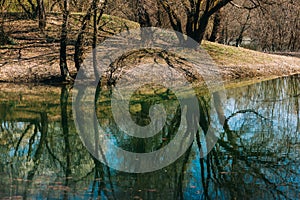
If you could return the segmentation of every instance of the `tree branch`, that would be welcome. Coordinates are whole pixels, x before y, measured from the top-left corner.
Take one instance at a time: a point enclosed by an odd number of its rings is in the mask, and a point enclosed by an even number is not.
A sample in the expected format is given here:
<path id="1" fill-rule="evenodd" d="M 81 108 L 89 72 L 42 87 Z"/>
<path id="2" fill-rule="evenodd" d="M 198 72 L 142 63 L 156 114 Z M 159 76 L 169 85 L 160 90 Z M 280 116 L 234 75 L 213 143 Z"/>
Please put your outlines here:
<path id="1" fill-rule="evenodd" d="M 233 0 L 222 0 L 220 1 L 213 7 L 208 11 L 208 16 L 211 16 L 212 15 L 220 9 L 226 5 Z"/>
<path id="2" fill-rule="evenodd" d="M 246 6 L 242 6 L 237 4 L 232 1 L 229 2 L 231 5 L 240 9 L 252 10 L 257 8 L 260 7 L 260 4 L 256 3 L 255 2 L 251 0 L 251 1 L 253 4 L 253 6 L 252 7 Z"/>

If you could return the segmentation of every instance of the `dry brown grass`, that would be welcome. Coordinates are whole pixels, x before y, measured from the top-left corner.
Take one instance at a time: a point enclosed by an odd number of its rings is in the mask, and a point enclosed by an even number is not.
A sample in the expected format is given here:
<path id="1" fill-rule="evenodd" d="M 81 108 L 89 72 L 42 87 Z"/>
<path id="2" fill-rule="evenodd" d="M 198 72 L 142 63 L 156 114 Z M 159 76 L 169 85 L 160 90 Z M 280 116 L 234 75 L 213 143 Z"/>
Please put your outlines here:
<path id="1" fill-rule="evenodd" d="M 6 45 L 0 46 L 0 82 L 39 82 L 54 79 L 60 76 L 59 61 L 59 43 L 61 23 L 61 16 L 52 14 L 47 17 L 47 26 L 45 31 L 43 34 L 38 28 L 38 22 L 34 20 L 13 18 L 6 19 L 5 27 L 10 36 L 13 40 L 15 44 L 13 45 Z M 136 23 L 123 19 L 106 15 L 103 15 L 103 18 L 100 24 L 99 41 L 112 34 L 120 32 L 129 28 L 135 28 L 139 26 Z M 76 73 L 73 60 L 74 50 L 74 43 L 79 29 L 81 25 L 82 14 L 78 13 L 73 13 L 71 16 L 68 38 L 69 37 L 67 52 L 68 65 L 69 69 L 72 74 Z M 91 33 L 92 27 L 89 27 L 85 43 L 87 51 L 91 52 Z"/>

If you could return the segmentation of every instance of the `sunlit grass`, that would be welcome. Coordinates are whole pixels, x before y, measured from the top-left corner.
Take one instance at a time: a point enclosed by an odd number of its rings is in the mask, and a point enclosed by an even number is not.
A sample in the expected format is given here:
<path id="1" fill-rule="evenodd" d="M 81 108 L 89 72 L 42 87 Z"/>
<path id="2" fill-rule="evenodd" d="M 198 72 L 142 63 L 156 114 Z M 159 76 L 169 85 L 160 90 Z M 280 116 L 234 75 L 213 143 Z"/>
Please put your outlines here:
<path id="1" fill-rule="evenodd" d="M 224 65 L 239 65 L 260 64 L 265 64 L 272 61 L 273 60 L 271 55 L 264 53 L 251 50 L 243 48 L 244 47 L 237 47 L 219 44 L 206 41 L 203 41 L 202 46 L 209 54 L 214 60 L 217 64 Z"/>

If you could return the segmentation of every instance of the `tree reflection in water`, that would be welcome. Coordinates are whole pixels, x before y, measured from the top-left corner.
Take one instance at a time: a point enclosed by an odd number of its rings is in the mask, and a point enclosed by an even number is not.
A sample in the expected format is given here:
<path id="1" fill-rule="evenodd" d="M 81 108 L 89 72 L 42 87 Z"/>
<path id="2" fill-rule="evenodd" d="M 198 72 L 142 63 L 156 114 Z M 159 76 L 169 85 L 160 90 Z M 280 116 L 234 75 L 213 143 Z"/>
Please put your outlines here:
<path id="1" fill-rule="evenodd" d="M 83 145 L 77 133 L 72 119 L 71 104 L 69 94 L 70 89 L 66 87 L 61 88 L 60 94 L 54 93 L 60 101 L 44 103 L 15 98 L 10 95 L 0 96 L 0 121 L 0 177 L 0 196 L 15 198 L 19 196 L 25 198 L 62 198 L 66 199 L 81 198 L 125 199 L 230 199 L 249 198 L 266 199 L 295 199 L 300 198 L 300 140 L 299 136 L 300 118 L 299 102 L 300 86 L 298 76 L 272 80 L 243 87 L 227 90 L 227 102 L 214 102 L 218 112 L 216 116 L 210 116 L 210 107 L 211 97 L 206 95 L 199 97 L 200 112 L 199 129 L 192 145 L 184 155 L 174 163 L 169 166 L 154 172 L 142 174 L 130 174 L 114 170 L 104 165 L 92 157 Z M 132 118 L 139 124 L 145 124 L 149 123 L 148 110 L 149 106 L 159 101 L 163 102 L 167 108 L 175 110 L 175 114 L 168 116 L 167 124 L 159 134 L 149 139 L 139 139 L 126 136 L 119 131 L 110 114 L 108 102 L 102 101 L 97 106 L 97 113 L 100 124 L 106 128 L 110 137 L 121 147 L 128 150 L 138 152 L 148 152 L 158 149 L 167 144 L 173 138 L 180 123 L 181 113 L 176 100 L 172 101 L 156 100 L 151 100 L 142 105 L 138 102 L 132 102 Z M 206 157 L 200 159 L 200 152 L 206 147 L 203 139 L 211 125 L 219 137 L 218 143 Z M 223 116 L 225 120 L 224 124 L 214 124 Z"/>

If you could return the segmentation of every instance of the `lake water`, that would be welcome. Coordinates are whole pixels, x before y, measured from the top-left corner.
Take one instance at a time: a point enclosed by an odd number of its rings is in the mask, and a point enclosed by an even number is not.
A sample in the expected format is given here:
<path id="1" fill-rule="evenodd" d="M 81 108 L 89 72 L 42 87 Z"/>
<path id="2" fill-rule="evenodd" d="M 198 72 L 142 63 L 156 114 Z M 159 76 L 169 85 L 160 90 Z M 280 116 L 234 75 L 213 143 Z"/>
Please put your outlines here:
<path id="1" fill-rule="evenodd" d="M 72 94 L 70 87 L 52 87 L 48 86 L 0 84 L 0 198 L 39 199 L 96 199 L 249 199 L 300 199 L 300 76 L 291 76 L 226 90 L 226 100 L 222 102 L 225 118 L 225 125 L 217 124 L 216 116 L 211 116 L 211 96 L 207 94 L 199 95 L 198 98 L 201 112 L 199 129 L 190 148 L 177 160 L 168 166 L 153 172 L 143 173 L 129 173 L 118 171 L 103 164 L 93 157 L 80 138 L 73 119 L 71 98 Z M 175 136 L 179 126 L 181 113 L 178 109 L 178 102 L 172 98 L 162 98 L 139 102 L 137 98 L 131 105 L 131 117 L 137 124 L 144 125 L 149 123 L 149 106 L 161 101 L 167 109 L 175 109 L 174 114 L 168 115 L 166 124 L 160 133 L 150 138 L 140 139 L 126 136 L 118 128 L 112 117 L 109 101 L 98 100 L 96 104 L 98 121 L 106 131 L 107 136 L 117 145 L 126 150 L 139 153 L 147 153 L 161 148 L 169 143 Z M 205 158 L 200 157 L 200 150 L 203 146 L 203 137 L 206 133 L 208 127 L 212 127 L 215 133 L 219 138 L 217 143 Z M 118 156 L 111 158 L 122 164 Z"/>

